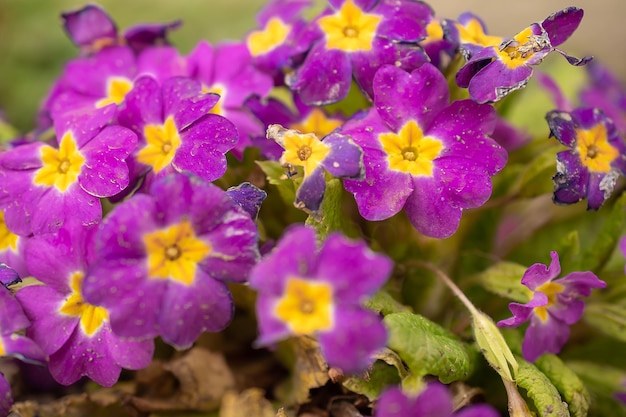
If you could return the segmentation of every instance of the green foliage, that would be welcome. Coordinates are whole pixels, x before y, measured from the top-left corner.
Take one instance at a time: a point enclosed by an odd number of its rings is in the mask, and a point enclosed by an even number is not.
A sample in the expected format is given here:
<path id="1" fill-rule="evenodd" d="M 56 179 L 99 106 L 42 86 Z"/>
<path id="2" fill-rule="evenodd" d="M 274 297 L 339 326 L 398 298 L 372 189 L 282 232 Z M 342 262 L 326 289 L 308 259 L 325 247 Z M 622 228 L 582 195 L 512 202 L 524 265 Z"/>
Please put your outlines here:
<path id="1" fill-rule="evenodd" d="M 389 332 L 389 341 L 388 346 L 399 354 L 402 359 L 407 365 L 413 375 L 418 376 L 433 375 L 438 377 L 441 382 L 448 383 L 458 380 L 463 380 L 469 377 L 473 369 L 473 364 L 469 349 L 450 332 L 442 327 L 417 314 L 405 312 L 390 314 L 384 318 L 384 322 Z"/>
<path id="2" fill-rule="evenodd" d="M 626 374 L 623 370 L 586 361 L 567 361 L 567 366 L 575 372 L 585 384 L 590 391 L 591 397 L 590 416 L 594 416 L 626 417 L 626 408 L 613 395 L 618 392 L 626 393 L 626 387 L 623 385 L 626 380 Z"/>
<path id="3" fill-rule="evenodd" d="M 529 291 L 525 286 L 521 284 L 521 279 L 527 268 L 525 266 L 510 262 L 499 262 L 476 276 L 476 277 L 484 288 L 493 293 L 520 303 L 525 303 L 530 300 Z"/>
<path id="4" fill-rule="evenodd" d="M 401 382 L 397 368 L 388 364 L 381 360 L 377 360 L 374 364 L 372 368 L 368 373 L 367 378 L 356 376 L 350 377 L 343 382 L 343 385 L 348 389 L 356 393 L 366 396 L 369 400 L 374 401 L 387 386 L 392 385 L 396 385 Z"/>
<path id="5" fill-rule="evenodd" d="M 518 357 L 519 365 L 519 370 L 516 381 L 518 386 L 526 390 L 526 394 L 532 401 L 537 411 L 539 417 L 570 417 L 567 403 L 563 402 L 557 389 L 552 383 L 549 378 L 534 365 Z"/>
<path id="6" fill-rule="evenodd" d="M 269 183 L 276 186 L 285 204 L 289 205 L 293 205 L 297 188 L 296 183 L 291 179 L 286 177 L 285 170 L 277 161 L 256 161 L 256 163 L 266 175 Z"/>
<path id="7" fill-rule="evenodd" d="M 556 152 L 554 148 L 548 148 L 537 155 L 530 163 L 526 164 L 520 175 L 519 182 L 516 188 L 519 190 L 519 195 L 524 198 L 530 198 L 545 194 L 552 193 L 553 189 L 553 185 L 550 179 L 556 170 Z"/>
<path id="8" fill-rule="evenodd" d="M 586 306 L 584 317 L 584 320 L 596 329 L 602 332 L 608 336 L 626 343 L 626 307 L 620 305 L 604 303 L 591 303 Z"/>
<path id="9" fill-rule="evenodd" d="M 568 405 L 569 410 L 571 417 L 586 417 L 587 415 L 590 403 L 590 395 L 588 390 L 581 380 L 571 369 L 567 367 L 559 357 L 551 354 L 544 354 L 534 363 L 537 368 L 550 379 Z"/>
<path id="10" fill-rule="evenodd" d="M 515 380 L 518 369 L 518 364 L 515 359 L 503 336 L 491 318 L 487 315 L 479 311 L 472 312 L 474 336 L 477 344 L 488 363 L 496 370 L 501 377 L 509 381 Z"/>
<path id="11" fill-rule="evenodd" d="M 372 297 L 365 302 L 365 306 L 370 309 L 376 312 L 381 313 L 384 315 L 395 313 L 405 312 L 411 309 L 395 299 L 385 290 L 379 291 Z"/>

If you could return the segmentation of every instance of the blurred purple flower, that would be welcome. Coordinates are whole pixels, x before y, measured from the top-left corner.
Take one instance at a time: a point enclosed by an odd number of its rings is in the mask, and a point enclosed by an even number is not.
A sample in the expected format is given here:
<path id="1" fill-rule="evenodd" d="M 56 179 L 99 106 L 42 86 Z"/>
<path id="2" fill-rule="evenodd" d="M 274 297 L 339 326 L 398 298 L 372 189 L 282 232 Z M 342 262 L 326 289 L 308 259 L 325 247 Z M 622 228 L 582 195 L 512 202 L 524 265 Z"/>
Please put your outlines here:
<path id="1" fill-rule="evenodd" d="M 556 48 L 568 39 L 577 28 L 583 16 L 583 10 L 575 7 L 570 7 L 552 14 L 540 23 L 534 23 L 516 35 L 511 39 L 503 41 L 499 46 L 491 45 L 479 50 L 472 50 L 470 60 L 456 73 L 456 82 L 461 87 L 467 87 L 471 98 L 480 103 L 493 102 L 502 99 L 511 92 L 524 87 L 532 75 L 533 70 L 531 66 L 537 65 L 550 53 L 555 51 L 561 54 L 573 65 L 584 65 L 590 61 L 590 57 L 579 59 L 570 56 Z"/>
<path id="2" fill-rule="evenodd" d="M 530 324 L 527 328 L 522 346 L 522 352 L 525 359 L 532 362 L 545 353 L 558 354 L 569 338 L 569 327 L 582 317 L 584 308 L 582 297 L 589 297 L 593 288 L 606 288 L 606 283 L 602 281 L 592 272 L 573 272 L 560 279 L 555 279 L 561 272 L 558 253 L 553 251 L 550 255 L 552 259 L 550 267 L 538 263 L 531 266 L 527 269 L 522 278 L 521 283 L 530 289 L 532 298 L 527 304 L 513 303 L 508 304 L 514 317 L 497 322 L 499 327 L 517 327 L 530 320 Z"/>
<path id="3" fill-rule="evenodd" d="M 607 116 L 611 118 L 622 135 L 626 134 L 626 88 L 623 82 L 606 67 L 596 61 L 592 61 L 586 68 L 589 76 L 589 82 L 585 84 L 585 88 L 581 91 L 580 96 L 581 101 L 585 106 L 597 108 L 601 109 Z"/>
<path id="4" fill-rule="evenodd" d="M 69 385 L 86 376 L 103 386 L 111 386 L 117 382 L 122 368 L 139 369 L 146 367 L 151 361 L 154 348 L 153 340 L 122 339 L 110 329 L 108 312 L 105 308 L 85 302 L 82 291 L 83 280 L 92 265 L 98 260 L 93 244 L 94 227 L 86 227 L 76 222 L 68 222 L 54 234 L 46 234 L 29 239 L 26 248 L 26 259 L 33 276 L 46 285 L 26 286 L 17 292 L 17 296 L 32 323 L 25 333 L 38 343 L 49 358 L 48 369 L 55 380 L 64 385 Z"/>
<path id="5" fill-rule="evenodd" d="M 600 109 L 586 108 L 579 108 L 570 112 L 560 111 L 550 111 L 546 116 L 552 136 L 569 149 L 557 153 L 557 174 L 553 177 L 554 185 L 553 201 L 558 204 L 573 204 L 585 198 L 588 200 L 588 209 L 597 210 L 612 193 L 618 177 L 626 175 L 626 142 L 616 129 L 612 121 Z"/>
<path id="6" fill-rule="evenodd" d="M 384 220 L 396 214 L 404 208 L 412 224 L 424 235 L 439 238 L 449 237 L 457 230 L 463 210 L 480 206 L 491 196 L 491 177 L 503 168 L 507 159 L 506 151 L 488 136 L 492 133 L 496 124 L 496 114 L 492 107 L 467 100 L 455 101 L 450 105 L 447 82 L 439 70 L 431 64 L 425 64 L 410 74 L 392 65 L 381 68 L 374 79 L 374 104 L 365 117 L 352 119 L 339 132 L 349 136 L 363 148 L 366 174 L 364 181 L 344 180 L 345 189 L 354 194 L 361 215 L 368 220 Z"/>
<path id="7" fill-rule="evenodd" d="M 102 306 L 108 310 L 113 331 L 125 337 L 140 338 L 161 336 L 164 341 L 180 349 L 189 347 L 203 331 L 217 332 L 225 328 L 233 316 L 234 306 L 227 282 L 244 282 L 259 256 L 257 247 L 258 231 L 252 218 L 221 189 L 195 176 L 174 173 L 153 182 L 148 194 L 136 194 L 116 207 L 103 222 L 96 236 L 96 250 L 100 259 L 85 278 L 83 292 L 87 302 Z"/>
<path id="8" fill-rule="evenodd" d="M 316 248 L 316 237 L 313 229 L 297 224 L 288 229 L 276 246 L 251 272 L 250 285 L 259 292 L 256 308 L 259 325 L 259 337 L 256 343 L 260 346 L 268 346 L 294 335 L 313 335 L 318 337 L 322 352 L 330 366 L 340 368 L 347 373 L 363 372 L 373 361 L 371 357 L 374 352 L 384 347 L 387 337 L 385 329 L 379 316 L 361 306 L 362 302 L 377 291 L 389 277 L 394 263 L 386 256 L 374 253 L 362 242 L 348 240 L 340 234 L 331 234 L 320 248 Z"/>
<path id="9" fill-rule="evenodd" d="M 469 406 L 464 408 L 459 411 L 453 412 L 453 399 L 447 388 L 443 385 L 438 383 L 430 383 L 419 395 L 411 397 L 404 394 L 399 388 L 393 387 L 386 390 L 382 393 L 376 404 L 374 417 L 500 417 L 499 413 L 491 406 L 482 404 Z"/>

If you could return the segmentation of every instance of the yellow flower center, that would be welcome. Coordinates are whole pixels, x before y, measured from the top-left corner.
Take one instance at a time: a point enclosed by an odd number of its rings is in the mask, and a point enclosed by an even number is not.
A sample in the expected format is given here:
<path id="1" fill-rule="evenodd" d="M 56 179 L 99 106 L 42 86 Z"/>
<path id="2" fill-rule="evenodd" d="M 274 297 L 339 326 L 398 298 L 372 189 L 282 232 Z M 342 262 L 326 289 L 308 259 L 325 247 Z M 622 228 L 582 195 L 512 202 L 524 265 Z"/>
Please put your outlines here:
<path id="1" fill-rule="evenodd" d="M 379 24 L 383 16 L 365 13 L 351 0 L 347 0 L 335 14 L 323 17 L 318 20 L 318 25 L 325 34 L 326 38 L 326 49 L 339 49 L 346 52 L 367 51 L 371 50 L 373 41 Z"/>
<path id="2" fill-rule="evenodd" d="M 161 170 L 170 165 L 177 151 L 181 144 L 181 139 L 174 121 L 173 116 L 169 116 L 163 125 L 146 125 L 144 128 L 144 136 L 147 144 L 137 153 L 137 161 L 151 166 L 156 173 L 160 172 Z"/>
<path id="3" fill-rule="evenodd" d="M 206 94 L 209 93 L 214 93 L 220 95 L 219 101 L 215 105 L 209 112 L 210 113 L 224 116 L 225 114 L 222 104 L 223 104 L 227 92 L 226 87 L 219 83 L 209 87 L 203 85 L 202 89 L 202 93 Z"/>
<path id="4" fill-rule="evenodd" d="M 58 149 L 52 147 L 48 145 L 44 145 L 40 149 L 43 166 L 36 171 L 33 182 L 38 185 L 50 187 L 55 186 L 59 191 L 64 192 L 73 184 L 77 181 L 85 160 L 84 156 L 80 152 L 71 132 L 66 132 L 62 138 Z"/>
<path id="5" fill-rule="evenodd" d="M 534 54 L 549 46 L 549 40 L 545 37 L 540 36 L 533 34 L 531 26 L 519 33 L 503 48 L 498 51 L 499 58 L 510 68 L 513 69 L 526 64 L 526 62 L 532 58 Z"/>
<path id="6" fill-rule="evenodd" d="M 440 140 L 427 136 L 425 137 L 421 128 L 414 120 L 410 120 L 401 129 L 398 134 L 394 133 L 384 133 L 379 135 L 378 138 L 382 145 L 383 149 L 387 154 L 387 159 L 390 169 L 409 173 L 413 176 L 432 176 L 433 170 L 433 161 L 440 153 L 443 148 L 443 145 Z"/>
<path id="7" fill-rule="evenodd" d="M 5 356 L 6 352 L 4 345 L 2 341 L 2 339 L 0 339 L 0 357 L 1 357 Z"/>
<path id="8" fill-rule="evenodd" d="M 297 277 L 290 277 L 287 281 L 284 295 L 278 300 L 274 311 L 275 315 L 287 325 L 294 334 L 301 335 L 311 334 L 317 331 L 322 331 L 330 329 L 333 325 L 333 289 L 329 284 L 321 282 L 313 282 Z"/>
<path id="9" fill-rule="evenodd" d="M 84 276 L 82 272 L 76 272 L 71 276 L 70 285 L 72 291 L 71 295 L 67 298 L 59 310 L 60 313 L 75 317 L 80 317 L 80 327 L 84 334 L 88 336 L 93 336 L 109 318 L 108 312 L 104 307 L 95 306 L 85 302 L 81 294 L 82 283 Z"/>
<path id="10" fill-rule="evenodd" d="M 534 312 L 541 320 L 545 322 L 548 317 L 548 308 L 552 306 L 556 301 L 557 295 L 564 290 L 563 285 L 553 282 L 547 282 L 536 289 L 536 291 L 543 292 L 548 298 L 548 302 L 546 306 L 536 307 L 534 308 Z"/>
<path id="11" fill-rule="evenodd" d="M 96 102 L 96 108 L 100 108 L 110 104 L 114 103 L 118 105 L 123 101 L 127 93 L 131 91 L 133 87 L 132 81 L 124 77 L 111 77 L 107 79 L 107 96 Z"/>
<path id="12" fill-rule="evenodd" d="M 463 43 L 476 44 L 484 47 L 497 46 L 502 42 L 502 38 L 485 34 L 481 25 L 477 19 L 472 19 L 464 26 L 458 23 L 454 24 L 459 32 L 460 42 Z"/>
<path id="13" fill-rule="evenodd" d="M 619 151 L 608 142 L 606 125 L 599 123 L 588 130 L 581 129 L 577 130 L 577 150 L 580 156 L 582 164 L 587 167 L 590 171 L 595 172 L 608 173 L 611 169 L 611 164 L 615 159 L 619 157 Z"/>
<path id="14" fill-rule="evenodd" d="M 149 276 L 154 279 L 170 279 L 186 285 L 193 284 L 196 273 L 197 264 L 211 252 L 211 246 L 197 237 L 189 220 L 184 220 L 179 223 L 144 235 L 143 240 L 146 248 Z"/>
<path id="15" fill-rule="evenodd" d="M 263 30 L 252 32 L 247 39 L 247 44 L 250 54 L 254 57 L 268 53 L 283 43 L 291 31 L 291 26 L 284 23 L 283 21 L 276 17 L 272 17 L 268 22 Z"/>
<path id="16" fill-rule="evenodd" d="M 419 43 L 426 44 L 443 39 L 444 33 L 440 21 L 433 19 L 427 24 L 426 29 L 427 34 L 426 38 Z"/>
<path id="17" fill-rule="evenodd" d="M 19 236 L 11 232 L 6 226 L 4 212 L 0 210 L 0 251 L 4 252 L 5 250 L 9 249 L 14 252 L 18 251 L 17 250 L 17 244 Z"/>
<path id="18" fill-rule="evenodd" d="M 288 131 L 284 133 L 283 144 L 285 150 L 282 155 L 280 161 L 282 165 L 303 166 L 305 177 L 315 170 L 322 162 L 326 157 L 330 151 L 330 147 L 319 140 L 317 136 L 311 133 L 307 134 L 300 134 L 293 131 Z"/>
<path id="19" fill-rule="evenodd" d="M 342 121 L 338 119 L 328 118 L 322 110 L 318 108 L 314 108 L 305 120 L 292 126 L 290 128 L 303 132 L 315 134 L 317 137 L 322 138 L 330 133 L 341 125 Z"/>

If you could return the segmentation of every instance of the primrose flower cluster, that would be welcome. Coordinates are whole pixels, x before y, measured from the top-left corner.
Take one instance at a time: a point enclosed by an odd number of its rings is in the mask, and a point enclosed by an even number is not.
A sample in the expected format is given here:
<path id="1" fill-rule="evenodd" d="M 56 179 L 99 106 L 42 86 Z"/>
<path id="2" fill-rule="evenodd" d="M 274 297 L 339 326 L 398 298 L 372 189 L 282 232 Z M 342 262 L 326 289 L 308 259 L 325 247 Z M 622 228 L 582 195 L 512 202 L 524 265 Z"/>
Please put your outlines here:
<path id="1" fill-rule="evenodd" d="M 107 388 L 116 384 L 123 369 L 138 370 L 149 367 L 163 342 L 182 352 L 200 343 L 202 333 L 224 331 L 240 312 L 235 305 L 254 312 L 259 335 L 253 345 L 282 355 L 300 339 L 312 340 L 325 366 L 343 375 L 331 381 L 368 399 L 360 412 L 370 416 L 497 416 L 498 399 L 461 408 L 449 383 L 463 385 L 478 364 L 470 364 L 466 311 L 443 311 L 445 298 L 423 303 L 433 292 L 414 265 L 424 265 L 440 274 L 455 274 L 460 288 L 468 288 L 482 278 L 480 289 L 511 297 L 511 317 L 500 320 L 497 326 L 515 328 L 529 321 L 524 337 L 505 339 L 493 328 L 502 344 L 481 342 L 481 328 L 474 328 L 474 340 L 507 387 L 509 410 L 517 411 L 518 387 L 527 390 L 536 410 L 545 406 L 523 382 L 537 375 L 506 376 L 494 358 L 509 358 L 513 374 L 519 371 L 515 359 L 533 362 L 565 350 L 571 330 L 585 316 L 585 298 L 601 300 L 589 305 L 592 328 L 604 307 L 617 317 L 623 311 L 609 303 L 620 294 L 606 295 L 614 271 L 603 270 L 624 231 L 621 177 L 626 176 L 626 90 L 610 72 L 589 57 L 575 58 L 559 48 L 581 24 L 583 9 L 565 8 L 507 38 L 489 34 L 482 19 L 468 11 L 455 19 L 439 19 L 428 4 L 415 0 L 329 0 L 321 12 L 308 20 L 309 0 L 272 0 L 258 15 L 258 26 L 239 41 L 212 44 L 201 39 L 187 56 L 169 43 L 168 34 L 182 23 L 138 25 L 122 32 L 100 6 L 91 5 L 62 14 L 65 30 L 79 53 L 67 63 L 41 103 L 32 132 L 0 142 L 0 354 L 45 366 L 56 383 L 71 385 L 86 377 Z M 590 83 L 579 91 L 578 104 L 562 95 L 558 82 L 542 72 L 538 77 L 557 105 L 545 115 L 545 131 L 564 146 L 549 149 L 555 175 L 540 179 L 541 191 L 529 191 L 528 150 L 535 139 L 513 123 L 495 102 L 515 102 L 540 63 L 552 52 L 562 55 L 571 66 L 586 66 Z M 509 228 L 511 215 L 533 220 L 539 209 L 552 214 L 542 197 L 561 206 L 587 199 L 587 209 L 608 214 L 596 246 L 588 226 L 554 239 L 550 267 L 534 262 L 545 255 L 539 229 L 566 218 L 543 213 L 520 240 Z M 513 282 L 489 278 L 487 259 L 533 264 Z M 0 410 L 7 413 L 13 403 L 10 382 L 0 377 Z M 423 337 L 413 337 L 416 326 L 406 324 L 399 333 L 392 323 L 407 316 L 421 320 Z M 381 361 L 397 370 L 395 378 L 376 378 Z M 508 238 L 501 248 L 489 233 L 496 231 Z M 561 279 L 558 249 L 569 272 Z M 370 379 L 384 385 L 360 392 Z M 457 295 L 459 290 L 451 279 L 444 280 Z M 484 305 L 480 308 L 494 313 L 499 306 Z"/>

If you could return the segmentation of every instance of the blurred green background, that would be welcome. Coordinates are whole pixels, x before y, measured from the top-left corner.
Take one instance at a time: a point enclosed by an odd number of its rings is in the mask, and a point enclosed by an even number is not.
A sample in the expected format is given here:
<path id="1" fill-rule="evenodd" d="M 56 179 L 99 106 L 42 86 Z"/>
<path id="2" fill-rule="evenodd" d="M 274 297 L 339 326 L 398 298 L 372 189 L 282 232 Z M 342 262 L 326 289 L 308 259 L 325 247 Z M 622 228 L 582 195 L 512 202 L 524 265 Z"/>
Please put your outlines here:
<path id="1" fill-rule="evenodd" d="M 75 56 L 77 51 L 66 36 L 61 26 L 60 12 L 80 8 L 86 2 L 78 0 L 0 0 L 0 106 L 10 122 L 24 132 L 32 127 L 37 107 L 67 60 Z M 428 0 L 440 17 L 456 18 L 463 11 L 472 10 L 486 21 L 491 33 L 506 36 L 512 36 L 533 21 L 540 21 L 552 12 L 573 4 L 585 9 L 586 14 L 579 29 L 563 47 L 570 53 L 593 54 L 616 71 L 622 79 L 626 79 L 626 61 L 623 57 L 626 43 L 626 33 L 623 29 L 623 18 L 626 14 L 626 1 L 622 0 L 526 0 L 522 2 L 509 0 Z M 214 41 L 229 39 L 240 39 L 244 33 L 256 27 L 255 15 L 267 0 L 102 0 L 98 2 L 107 9 L 122 30 L 136 23 L 172 21 L 181 18 L 185 24 L 171 35 L 171 40 L 184 53 L 188 53 L 199 39 Z"/>

